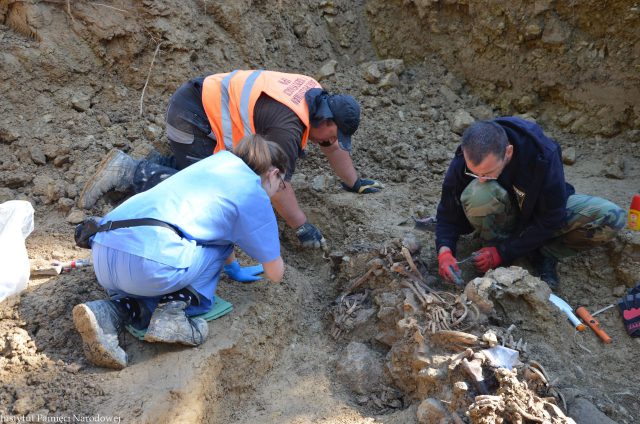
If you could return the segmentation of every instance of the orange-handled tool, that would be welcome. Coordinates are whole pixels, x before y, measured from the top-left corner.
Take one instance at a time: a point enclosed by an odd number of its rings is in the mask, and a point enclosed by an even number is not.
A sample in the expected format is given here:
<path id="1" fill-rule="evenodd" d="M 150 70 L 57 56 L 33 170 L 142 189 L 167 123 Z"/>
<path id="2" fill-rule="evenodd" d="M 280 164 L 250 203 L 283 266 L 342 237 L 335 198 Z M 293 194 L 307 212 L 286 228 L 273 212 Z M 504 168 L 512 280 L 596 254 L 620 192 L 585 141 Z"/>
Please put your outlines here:
<path id="1" fill-rule="evenodd" d="M 600 323 L 587 311 L 585 307 L 581 306 L 576 309 L 576 315 L 582 319 L 596 334 L 597 336 L 601 338 L 604 343 L 611 343 L 612 339 L 600 328 Z"/>

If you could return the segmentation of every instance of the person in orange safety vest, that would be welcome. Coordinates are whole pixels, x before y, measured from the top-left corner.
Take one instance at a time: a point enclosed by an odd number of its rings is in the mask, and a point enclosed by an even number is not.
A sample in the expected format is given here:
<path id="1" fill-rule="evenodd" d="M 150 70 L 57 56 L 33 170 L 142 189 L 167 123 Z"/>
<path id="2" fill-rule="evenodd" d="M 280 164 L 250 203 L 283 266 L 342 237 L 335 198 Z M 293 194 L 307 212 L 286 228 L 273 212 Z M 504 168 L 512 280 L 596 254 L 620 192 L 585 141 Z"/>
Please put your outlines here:
<path id="1" fill-rule="evenodd" d="M 89 210 L 106 191 L 115 190 L 137 193 L 147 190 L 182 169 L 204 158 L 223 150 L 232 151 L 236 143 L 247 135 L 258 134 L 278 144 L 285 152 L 289 160 L 287 173 L 284 179 L 284 188 L 271 199 L 275 210 L 296 233 L 303 247 L 326 248 L 326 242 L 319 229 L 308 221 L 297 201 L 291 182 L 297 159 L 303 155 L 308 141 L 318 145 L 346 190 L 362 194 L 378 192 L 383 186 L 377 181 L 358 177 L 351 158 L 351 137 L 357 130 L 360 120 L 360 106 L 353 96 L 327 93 L 314 78 L 303 75 L 263 70 L 236 70 L 229 73 L 216 74 L 195 78 L 182 85 L 170 99 L 166 116 L 166 132 L 173 155 L 169 158 L 156 154 L 144 160 L 135 160 L 121 150 L 113 149 L 101 163 L 97 171 L 86 183 L 79 197 L 79 206 Z"/>

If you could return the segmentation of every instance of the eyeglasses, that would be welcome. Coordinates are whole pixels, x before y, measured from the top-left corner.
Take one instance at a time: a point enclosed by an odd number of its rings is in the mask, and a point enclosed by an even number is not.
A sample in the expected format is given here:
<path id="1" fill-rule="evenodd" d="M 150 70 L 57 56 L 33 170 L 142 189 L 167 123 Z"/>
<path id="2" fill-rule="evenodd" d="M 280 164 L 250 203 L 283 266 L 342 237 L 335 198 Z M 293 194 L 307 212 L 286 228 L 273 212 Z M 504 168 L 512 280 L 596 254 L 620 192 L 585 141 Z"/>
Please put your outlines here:
<path id="1" fill-rule="evenodd" d="M 465 165 L 465 170 L 464 174 L 471 177 L 484 180 L 497 180 L 498 178 L 499 177 L 483 176 L 477 175 L 473 173 L 471 173 Z"/>
<path id="2" fill-rule="evenodd" d="M 286 189 L 285 181 L 285 177 L 283 173 L 279 171 L 280 180 L 279 184 L 278 191 L 282 191 Z"/>

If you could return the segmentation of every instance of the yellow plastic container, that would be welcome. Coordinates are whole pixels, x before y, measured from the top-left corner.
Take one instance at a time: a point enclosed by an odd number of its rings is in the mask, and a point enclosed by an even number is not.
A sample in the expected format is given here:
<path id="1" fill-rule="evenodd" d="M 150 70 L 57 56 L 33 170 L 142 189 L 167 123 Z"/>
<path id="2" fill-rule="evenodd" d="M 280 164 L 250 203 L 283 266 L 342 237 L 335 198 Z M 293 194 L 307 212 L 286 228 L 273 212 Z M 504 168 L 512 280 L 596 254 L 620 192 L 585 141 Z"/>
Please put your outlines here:
<path id="1" fill-rule="evenodd" d="M 640 194 L 638 194 L 633 197 L 629 211 L 628 218 L 628 227 L 633 230 L 640 231 Z"/>

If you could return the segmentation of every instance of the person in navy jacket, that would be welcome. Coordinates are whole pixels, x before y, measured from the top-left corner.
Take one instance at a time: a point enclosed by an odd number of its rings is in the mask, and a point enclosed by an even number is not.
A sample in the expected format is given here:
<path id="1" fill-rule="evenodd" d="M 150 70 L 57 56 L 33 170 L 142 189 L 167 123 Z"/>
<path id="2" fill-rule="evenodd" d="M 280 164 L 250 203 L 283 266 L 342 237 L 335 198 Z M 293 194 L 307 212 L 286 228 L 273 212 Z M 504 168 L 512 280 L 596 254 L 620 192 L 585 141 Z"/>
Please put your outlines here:
<path id="1" fill-rule="evenodd" d="M 553 289 L 558 285 L 556 266 L 559 259 L 604 243 L 612 239 L 625 224 L 625 211 L 606 199 L 575 193 L 574 187 L 565 181 L 560 144 L 547 136 L 538 124 L 516 117 L 503 117 L 492 120 L 476 122 L 467 129 L 444 178 L 441 197 L 436 216 L 436 242 L 440 276 L 449 281 L 455 281 L 459 269 L 455 254 L 459 236 L 477 231 L 485 246 L 472 254 L 474 265 L 479 272 L 485 272 L 524 256 L 530 259 L 541 278 Z"/>

